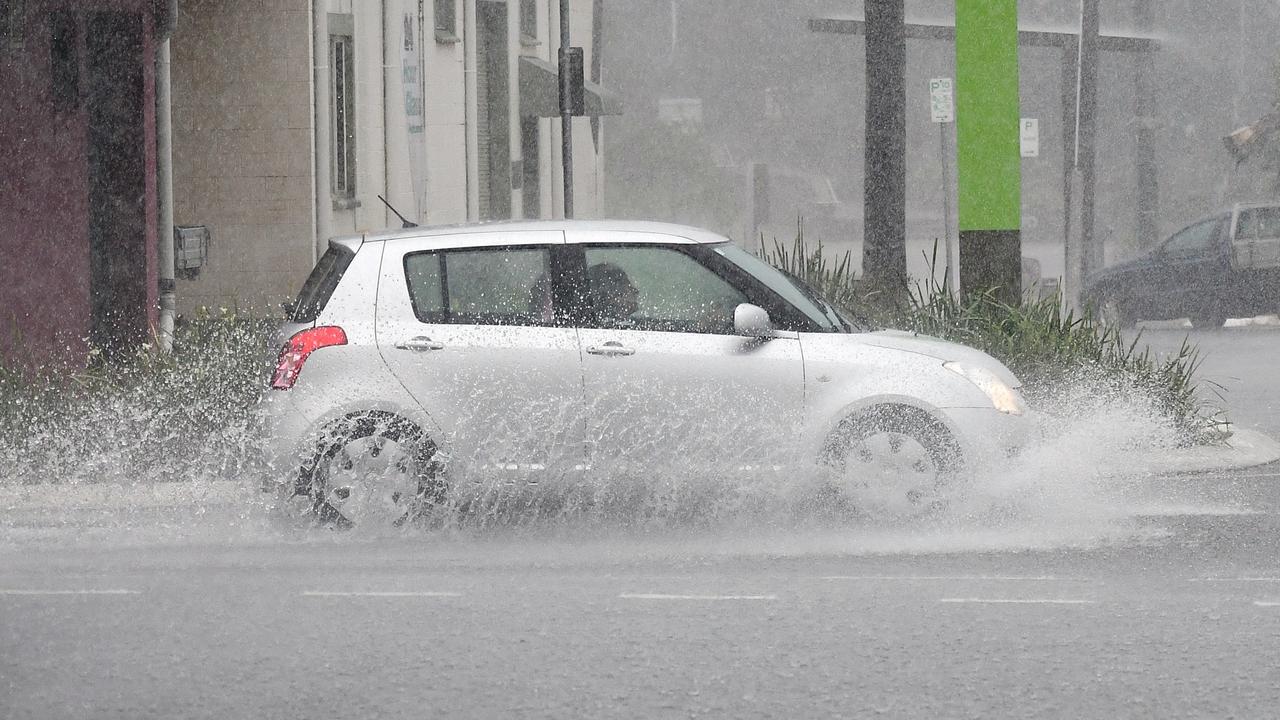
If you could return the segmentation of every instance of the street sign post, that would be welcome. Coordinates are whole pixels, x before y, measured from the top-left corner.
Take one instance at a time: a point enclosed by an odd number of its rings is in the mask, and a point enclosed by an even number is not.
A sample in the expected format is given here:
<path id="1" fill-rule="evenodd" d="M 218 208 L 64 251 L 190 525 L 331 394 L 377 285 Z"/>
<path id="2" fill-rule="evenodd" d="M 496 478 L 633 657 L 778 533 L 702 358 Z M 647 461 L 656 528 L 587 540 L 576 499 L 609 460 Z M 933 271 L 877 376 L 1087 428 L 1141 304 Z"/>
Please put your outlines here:
<path id="1" fill-rule="evenodd" d="M 951 185 L 950 152 L 948 145 L 948 125 L 954 122 L 954 84 L 952 78 L 934 78 L 929 80 L 931 121 L 939 125 L 940 153 L 942 166 L 944 218 L 945 283 L 953 293 L 958 286 L 958 269 L 956 263 L 956 251 L 952 240 L 951 201 L 952 189 Z"/>

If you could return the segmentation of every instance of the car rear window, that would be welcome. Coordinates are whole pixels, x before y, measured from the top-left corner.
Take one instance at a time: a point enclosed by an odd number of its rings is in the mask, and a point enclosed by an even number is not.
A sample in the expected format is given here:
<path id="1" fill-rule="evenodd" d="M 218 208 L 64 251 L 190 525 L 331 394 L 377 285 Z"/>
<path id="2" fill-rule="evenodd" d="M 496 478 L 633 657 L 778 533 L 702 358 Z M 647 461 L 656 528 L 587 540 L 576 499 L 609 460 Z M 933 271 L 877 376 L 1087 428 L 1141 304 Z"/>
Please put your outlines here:
<path id="1" fill-rule="evenodd" d="M 319 260 L 306 281 L 291 308 L 290 321 L 294 323 L 309 323 L 315 321 L 324 308 L 354 257 L 354 252 L 347 248 L 339 246 L 331 246 Z"/>

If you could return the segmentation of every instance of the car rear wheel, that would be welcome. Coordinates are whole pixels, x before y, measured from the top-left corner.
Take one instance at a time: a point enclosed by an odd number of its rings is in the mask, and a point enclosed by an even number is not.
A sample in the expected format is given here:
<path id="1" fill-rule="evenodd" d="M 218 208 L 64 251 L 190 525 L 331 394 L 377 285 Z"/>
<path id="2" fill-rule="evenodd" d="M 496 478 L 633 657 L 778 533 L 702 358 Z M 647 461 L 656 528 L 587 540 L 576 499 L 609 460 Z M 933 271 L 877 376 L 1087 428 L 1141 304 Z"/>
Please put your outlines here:
<path id="1" fill-rule="evenodd" d="M 824 451 L 823 463 L 832 471 L 831 485 L 858 511 L 876 519 L 893 520 L 912 519 L 935 513 L 945 508 L 947 490 L 958 474 L 962 464 L 961 452 L 953 436 L 941 422 L 923 410 L 905 406 L 880 406 L 843 421 L 831 437 Z"/>
<path id="2" fill-rule="evenodd" d="M 329 431 L 312 459 L 301 471 L 296 481 L 282 487 L 276 507 L 287 517 L 342 529 L 359 528 L 398 528 L 418 518 L 444 502 L 446 488 L 436 446 L 417 426 L 393 415 L 380 413 L 349 418 L 338 423 Z"/>

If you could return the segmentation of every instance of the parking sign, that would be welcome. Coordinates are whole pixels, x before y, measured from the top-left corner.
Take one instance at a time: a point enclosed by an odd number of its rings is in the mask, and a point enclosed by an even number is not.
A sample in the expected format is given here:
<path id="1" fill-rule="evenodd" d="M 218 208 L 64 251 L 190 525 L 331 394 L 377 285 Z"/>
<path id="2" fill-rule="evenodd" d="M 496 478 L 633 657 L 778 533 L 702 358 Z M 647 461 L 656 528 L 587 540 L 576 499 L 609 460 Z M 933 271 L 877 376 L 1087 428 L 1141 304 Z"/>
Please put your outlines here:
<path id="1" fill-rule="evenodd" d="M 954 121 L 953 79 L 949 78 L 935 78 L 929 80 L 931 116 L 932 122 L 939 123 L 950 123 Z"/>
<path id="2" fill-rule="evenodd" d="M 1021 157 L 1026 158 L 1034 158 L 1039 156 L 1039 136 L 1038 119 L 1030 118 L 1023 118 L 1020 122 L 1020 139 Z"/>

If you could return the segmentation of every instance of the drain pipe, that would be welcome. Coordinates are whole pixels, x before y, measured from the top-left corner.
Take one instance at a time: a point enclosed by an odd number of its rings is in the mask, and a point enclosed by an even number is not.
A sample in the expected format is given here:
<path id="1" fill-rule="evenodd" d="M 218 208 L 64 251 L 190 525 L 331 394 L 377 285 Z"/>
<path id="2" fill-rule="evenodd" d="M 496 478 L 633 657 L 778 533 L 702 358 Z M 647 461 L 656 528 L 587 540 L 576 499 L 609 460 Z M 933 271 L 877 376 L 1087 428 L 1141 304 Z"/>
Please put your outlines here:
<path id="1" fill-rule="evenodd" d="M 391 155 L 392 132 L 390 126 L 392 112 L 391 100 L 388 94 L 389 86 L 388 75 L 395 67 L 395 51 L 398 47 L 393 47 L 389 42 L 389 28 L 393 27 L 395 19 L 391 0 L 381 0 L 381 26 L 380 30 L 382 58 L 381 89 L 381 97 L 383 157 L 383 197 L 394 198 L 391 189 L 393 178 Z M 383 211 L 384 218 L 382 225 L 391 228 L 390 210 L 384 206 Z"/>
<path id="2" fill-rule="evenodd" d="M 332 199 L 330 193 L 330 174 L 329 155 L 331 146 L 329 106 L 330 101 L 328 56 L 329 48 L 327 6 L 325 0 L 311 0 L 312 22 L 311 48 L 313 65 L 312 86 L 313 118 L 313 189 L 315 233 L 312 245 L 313 264 L 324 251 L 328 240 L 332 233 Z"/>
<path id="3" fill-rule="evenodd" d="M 160 351 L 167 354 L 173 351 L 176 311 L 175 251 L 174 238 L 174 202 L 173 183 L 170 48 L 170 30 L 157 45 L 155 82 L 158 206 L 158 246 L 157 250 L 159 303 L 157 341 Z"/>
<path id="4" fill-rule="evenodd" d="M 466 189 L 467 221 L 480 221 L 480 173 L 479 166 L 478 103 L 486 102 L 486 98 L 478 98 L 477 57 L 477 44 L 479 39 L 477 31 L 476 0 L 463 0 L 464 24 L 463 48 L 464 56 L 464 81 L 465 103 L 464 113 L 466 158 Z"/>

